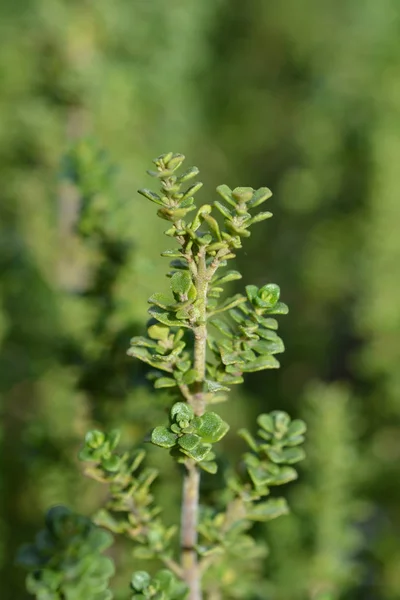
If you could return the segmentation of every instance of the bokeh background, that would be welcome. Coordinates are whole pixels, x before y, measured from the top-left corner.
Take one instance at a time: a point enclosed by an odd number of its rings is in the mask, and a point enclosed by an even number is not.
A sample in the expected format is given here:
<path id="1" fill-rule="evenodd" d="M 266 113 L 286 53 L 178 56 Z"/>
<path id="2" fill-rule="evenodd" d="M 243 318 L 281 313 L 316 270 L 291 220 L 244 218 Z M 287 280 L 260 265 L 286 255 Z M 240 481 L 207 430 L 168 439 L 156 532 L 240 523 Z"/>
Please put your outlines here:
<path id="1" fill-rule="evenodd" d="M 275 600 L 395 600 L 400 598 L 400 210 L 399 191 L 400 137 L 400 6 L 398 0 L 93 0 L 2 0 L 0 7 L 0 262 L 1 272 L 0 305 L 0 599 L 25 600 L 24 575 L 14 566 L 15 550 L 39 528 L 48 505 L 63 502 L 88 515 L 99 503 L 99 489 L 83 479 L 76 455 L 85 431 L 92 426 L 122 428 L 125 441 L 137 441 L 163 411 L 167 400 L 155 401 L 142 368 L 124 356 L 129 337 L 144 329 L 147 296 L 164 284 L 165 263 L 158 253 L 168 246 L 153 208 L 135 190 L 149 183 L 145 172 L 154 156 L 170 150 L 182 152 L 202 170 L 203 201 L 213 201 L 216 184 L 270 186 L 275 193 L 268 206 L 275 218 L 257 226 L 236 264 L 245 273 L 244 284 L 278 282 L 291 313 L 280 321 L 286 348 L 280 371 L 251 375 L 228 409 L 233 424 L 251 427 L 258 412 L 280 408 L 308 422 L 307 458 L 298 481 L 288 489 L 293 513 L 258 530 L 271 549 L 264 563 L 265 591 L 247 597 Z M 104 233 L 91 236 L 73 229 L 80 200 L 93 198 Z M 125 585 L 134 566 L 129 553 L 123 552 L 119 578 Z M 171 484 L 163 495 L 167 515 L 173 515 L 175 502 Z M 178 477 L 172 466 L 161 464 L 171 483 Z M 232 435 L 226 446 L 233 456 L 238 445 Z M 109 158 L 94 149 L 105 148 Z M 109 174 L 108 161 L 117 167 Z"/>

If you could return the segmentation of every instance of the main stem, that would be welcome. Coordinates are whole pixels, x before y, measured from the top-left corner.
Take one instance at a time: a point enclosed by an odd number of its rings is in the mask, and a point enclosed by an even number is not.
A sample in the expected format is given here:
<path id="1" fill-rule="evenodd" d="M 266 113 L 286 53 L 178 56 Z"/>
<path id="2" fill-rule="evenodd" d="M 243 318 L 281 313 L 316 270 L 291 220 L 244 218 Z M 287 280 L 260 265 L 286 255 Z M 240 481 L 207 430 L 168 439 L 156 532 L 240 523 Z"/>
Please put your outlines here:
<path id="1" fill-rule="evenodd" d="M 196 548 L 198 535 L 197 533 L 199 502 L 200 474 L 199 468 L 194 460 L 188 459 L 186 463 L 186 470 L 183 485 L 183 491 L 181 525 L 181 540 L 182 566 L 185 580 L 189 588 L 189 595 L 188 600 L 202 600 L 201 581 L 201 573 Z M 194 331 L 194 368 L 199 373 L 192 398 L 192 406 L 196 416 L 201 416 L 205 411 L 204 392 L 204 383 L 206 372 L 206 354 L 207 332 L 206 318 L 207 294 L 209 279 L 205 257 L 205 248 L 199 250 L 198 258 L 197 271 L 195 282 L 197 293 L 197 305 L 201 313 Z"/>

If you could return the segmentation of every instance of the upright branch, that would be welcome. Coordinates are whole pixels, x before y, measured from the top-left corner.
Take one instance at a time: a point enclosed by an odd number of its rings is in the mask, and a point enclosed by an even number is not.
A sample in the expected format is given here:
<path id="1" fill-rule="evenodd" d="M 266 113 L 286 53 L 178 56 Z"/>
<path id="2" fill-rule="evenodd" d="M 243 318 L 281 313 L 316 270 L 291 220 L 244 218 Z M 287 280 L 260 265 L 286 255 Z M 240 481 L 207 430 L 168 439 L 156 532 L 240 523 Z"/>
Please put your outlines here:
<path id="1" fill-rule="evenodd" d="M 160 181 L 160 189 L 156 192 L 143 188 L 140 193 L 158 206 L 158 216 L 170 223 L 165 235 L 175 240 L 174 247 L 161 253 L 170 259 L 170 293 L 154 293 L 149 299 L 147 335 L 132 338 L 128 354 L 152 366 L 149 376 L 156 389 L 169 388 L 174 395 L 168 423 L 156 426 L 151 433 L 152 444 L 169 449 L 174 459 L 184 467 L 179 558 L 174 556 L 172 540 L 177 528 L 165 525 L 150 489 L 158 473 L 144 465 L 145 451 L 140 447 L 121 453 L 117 451 L 118 432 L 89 431 L 79 458 L 89 463 L 86 474 L 110 488 L 105 506 L 94 516 L 96 524 L 135 542 L 135 557 L 159 560 L 165 568 L 152 577 L 144 571 L 135 572 L 131 581 L 132 599 L 177 600 L 202 600 L 204 591 L 208 599 L 226 597 L 247 598 L 253 594 L 251 574 L 263 558 L 265 549 L 250 536 L 254 521 L 267 521 L 289 512 L 286 502 L 282 497 L 268 498 L 271 488 L 294 480 L 298 475 L 293 465 L 302 459 L 305 424 L 280 411 L 259 415 L 257 436 L 245 430 L 238 432 L 250 446 L 238 468 L 230 471 L 218 508 L 200 507 L 200 470 L 215 474 L 217 470 L 213 445 L 225 436 L 230 426 L 208 406 L 225 400 L 230 385 L 242 383 L 244 373 L 279 367 L 276 355 L 284 351 L 283 343 L 277 333 L 278 323 L 274 317 L 288 312 L 287 306 L 279 300 L 280 292 L 278 285 L 246 286 L 244 295 L 224 296 L 224 285 L 243 276 L 237 271 L 227 268 L 252 225 L 272 216 L 270 212 L 252 212 L 272 195 L 270 190 L 239 187 L 232 190 L 225 184 L 216 188 L 221 200 L 197 208 L 193 198 L 203 184 L 193 181 L 199 173 L 196 166 L 178 174 L 184 155 L 169 153 L 154 159 L 155 169 L 148 173 Z M 50 597 L 61 600 L 66 597 L 57 579 L 52 579 L 57 595 Z M 106 578 L 101 578 L 102 594 L 95 599 L 109 600 Z M 32 575 L 35 582 L 48 577 L 46 569 L 40 568 Z"/>
<path id="2" fill-rule="evenodd" d="M 171 223 L 166 235 L 175 239 L 179 246 L 165 251 L 162 255 L 171 258 L 170 284 L 172 296 L 156 293 L 149 299 L 151 320 L 148 329 L 148 337 L 134 337 L 129 354 L 146 362 L 157 370 L 153 374 L 155 388 L 176 387 L 187 406 L 180 401 L 172 409 L 170 427 L 156 427 L 152 435 L 153 443 L 171 449 L 178 460 L 185 465 L 183 488 L 181 532 L 181 547 L 183 572 L 190 590 L 189 600 L 200 600 L 201 590 L 197 543 L 200 469 L 216 472 L 212 443 L 218 441 L 229 428 L 214 412 L 206 412 L 207 405 L 224 399 L 222 394 L 229 390 L 227 384 L 241 383 L 243 372 L 278 367 L 274 354 L 283 351 L 283 345 L 276 333 L 276 322 L 264 315 L 286 313 L 288 308 L 279 301 L 279 287 L 272 285 L 260 289 L 248 285 L 246 296 L 238 294 L 221 302 L 220 297 L 223 292 L 223 284 L 242 277 L 236 270 L 229 270 L 219 276 L 219 268 L 227 266 L 227 260 L 235 258 L 235 251 L 241 247 L 242 239 L 250 235 L 249 226 L 272 216 L 270 212 L 263 212 L 253 215 L 249 213 L 272 195 L 269 189 L 236 188 L 232 191 L 228 186 L 218 186 L 217 191 L 224 202 L 216 201 L 213 206 L 206 204 L 197 209 L 194 198 L 202 183 L 193 183 L 183 190 L 182 186 L 197 176 L 199 170 L 194 166 L 178 176 L 177 171 L 184 161 L 183 155 L 168 153 L 153 160 L 157 169 L 148 173 L 161 181 L 160 191 L 156 193 L 148 189 L 139 190 L 141 194 L 159 206 L 158 215 Z M 225 228 L 221 230 L 219 223 L 212 213 L 215 209 L 223 215 Z M 217 335 L 209 335 L 210 324 L 217 330 Z M 224 313 L 229 319 L 220 319 Z"/>

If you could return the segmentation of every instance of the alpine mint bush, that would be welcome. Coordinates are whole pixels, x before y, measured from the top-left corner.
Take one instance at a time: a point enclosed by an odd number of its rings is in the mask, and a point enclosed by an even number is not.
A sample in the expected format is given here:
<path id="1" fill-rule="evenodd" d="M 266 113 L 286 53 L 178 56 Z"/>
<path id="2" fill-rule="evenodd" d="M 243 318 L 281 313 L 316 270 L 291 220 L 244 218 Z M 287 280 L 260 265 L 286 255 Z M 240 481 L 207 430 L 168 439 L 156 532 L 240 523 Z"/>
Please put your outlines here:
<path id="1" fill-rule="evenodd" d="M 113 571 L 110 560 L 98 554 L 109 545 L 107 530 L 133 540 L 137 559 L 159 559 L 162 569 L 152 576 L 145 571 L 135 570 L 127 597 L 160 600 L 246 598 L 250 592 L 245 577 L 257 577 L 253 566 L 265 555 L 265 547 L 251 536 L 252 524 L 269 520 L 289 512 L 285 499 L 279 496 L 269 497 L 271 488 L 294 480 L 298 475 L 293 465 L 303 459 L 304 421 L 290 419 L 287 413 L 277 410 L 257 417 L 258 429 L 255 435 L 244 429 L 237 432 L 249 446 L 239 465 L 227 469 L 217 506 L 200 505 L 200 479 L 202 471 L 215 475 L 217 468 L 215 445 L 229 432 L 229 425 L 214 410 L 214 405 L 226 400 L 231 386 L 242 383 L 244 374 L 279 367 L 277 356 L 284 351 L 275 316 L 287 314 L 288 308 L 280 299 L 280 288 L 274 283 L 246 286 L 245 291 L 226 298 L 223 286 L 242 277 L 241 273 L 228 267 L 254 224 L 272 217 L 272 212 L 259 212 L 258 208 L 273 195 L 268 188 L 239 187 L 232 190 L 224 184 L 217 188 L 220 200 L 197 207 L 194 197 L 203 185 L 196 181 L 199 170 L 195 167 L 180 171 L 185 156 L 168 152 L 154 160 L 155 169 L 148 173 L 159 181 L 159 190 L 141 189 L 139 193 L 158 207 L 157 215 L 169 223 L 165 233 L 173 244 L 161 254 L 170 260 L 170 290 L 168 294 L 156 292 L 149 298 L 149 319 L 145 335 L 132 338 L 128 354 L 150 366 L 149 377 L 156 389 L 168 388 L 172 397 L 168 422 L 157 423 L 151 433 L 151 443 L 164 449 L 182 466 L 183 484 L 180 527 L 165 525 L 152 493 L 152 485 L 158 474 L 156 470 L 145 465 L 145 451 L 138 447 L 124 453 L 118 450 L 119 433 L 94 430 L 87 433 L 79 458 L 87 463 L 86 475 L 108 486 L 109 493 L 105 504 L 94 517 L 89 529 L 85 529 L 86 518 L 71 515 L 63 508 L 53 509 L 47 521 L 50 533 L 22 551 L 20 561 L 31 569 L 27 588 L 41 600 L 107 599 L 113 597 L 107 582 Z M 61 546 L 57 541 L 59 526 L 52 525 L 54 519 L 77 523 L 77 533 L 73 527 L 63 537 Z M 241 571 L 239 580 L 233 576 L 237 564 Z M 179 553 L 175 541 L 180 529 Z M 91 567 L 85 567 L 89 555 Z"/>

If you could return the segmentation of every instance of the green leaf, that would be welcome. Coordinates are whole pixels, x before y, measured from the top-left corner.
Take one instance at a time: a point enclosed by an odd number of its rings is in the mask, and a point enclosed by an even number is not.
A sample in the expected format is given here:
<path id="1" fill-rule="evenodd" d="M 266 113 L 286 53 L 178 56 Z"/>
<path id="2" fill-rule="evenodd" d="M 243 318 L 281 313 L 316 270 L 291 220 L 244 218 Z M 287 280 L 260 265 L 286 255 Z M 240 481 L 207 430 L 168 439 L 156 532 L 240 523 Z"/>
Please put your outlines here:
<path id="1" fill-rule="evenodd" d="M 173 153 L 169 153 L 163 158 L 164 162 L 168 169 L 175 171 L 181 166 L 185 159 L 185 155 L 178 153 L 171 154 Z"/>
<path id="2" fill-rule="evenodd" d="M 166 309 L 173 305 L 173 300 L 168 295 L 161 293 L 155 293 L 148 299 L 148 303 L 153 304 L 161 308 Z"/>
<path id="3" fill-rule="evenodd" d="M 303 421 L 299 419 L 296 419 L 292 421 L 291 422 L 287 432 L 287 437 L 290 438 L 301 436 L 306 432 L 307 427 L 304 421 Z"/>
<path id="4" fill-rule="evenodd" d="M 199 169 L 196 167 L 191 167 L 181 175 L 177 178 L 177 183 L 181 184 L 195 177 L 199 174 Z"/>
<path id="5" fill-rule="evenodd" d="M 254 361 L 243 365 L 240 367 L 243 372 L 253 372 L 265 369 L 274 368 L 279 368 L 279 362 L 272 356 L 266 355 L 268 356 L 262 356 L 258 358 Z"/>
<path id="6" fill-rule="evenodd" d="M 181 421 L 190 421 L 194 418 L 194 414 L 193 410 L 190 405 L 184 402 L 175 403 L 171 409 L 170 415 L 172 420 Z"/>
<path id="7" fill-rule="evenodd" d="M 188 451 L 182 448 L 182 451 L 190 457 L 194 459 L 196 462 L 203 461 L 209 453 L 211 449 L 211 444 L 199 444 L 190 451 Z"/>
<path id="8" fill-rule="evenodd" d="M 153 317 L 159 322 L 172 327 L 173 326 L 190 328 L 190 324 L 184 321 L 186 320 L 179 320 L 175 317 L 174 313 L 167 312 L 156 306 L 155 306 L 148 310 L 149 314 Z"/>
<path id="9" fill-rule="evenodd" d="M 262 325 L 268 329 L 275 330 L 279 329 L 278 328 L 278 322 L 276 319 L 272 318 L 257 317 L 258 322 Z"/>
<path id="10" fill-rule="evenodd" d="M 137 346 L 147 348 L 155 348 L 157 344 L 157 343 L 143 336 L 136 336 L 132 338 L 131 338 L 130 342 L 131 346 Z"/>
<path id="11" fill-rule="evenodd" d="M 146 455 L 146 453 L 143 449 L 139 449 L 134 451 L 131 457 L 131 463 L 130 468 L 132 472 L 136 471 L 140 465 L 143 461 Z"/>
<path id="12" fill-rule="evenodd" d="M 281 449 L 269 448 L 267 452 L 270 459 L 274 462 L 278 464 L 283 463 L 290 464 L 294 464 L 304 459 L 305 453 L 303 449 L 294 447 L 292 448 L 287 448 Z"/>
<path id="13" fill-rule="evenodd" d="M 150 190 L 144 188 L 138 190 L 138 193 L 155 203 L 162 206 L 165 206 L 165 203 L 158 194 L 155 193 Z"/>
<path id="14" fill-rule="evenodd" d="M 173 387 L 177 386 L 177 384 L 176 380 L 168 377 L 160 377 L 155 381 L 154 386 L 157 389 Z"/>
<path id="15" fill-rule="evenodd" d="M 178 445 L 185 450 L 186 450 L 190 452 L 194 449 L 201 443 L 201 439 L 199 435 L 193 434 L 186 434 L 184 435 L 178 439 Z"/>
<path id="16" fill-rule="evenodd" d="M 216 474 L 218 469 L 217 463 L 214 461 L 200 461 L 199 464 L 200 468 L 201 468 L 208 473 L 212 474 Z"/>
<path id="17" fill-rule="evenodd" d="M 187 295 L 188 301 L 192 303 L 196 300 L 197 296 L 197 290 L 195 286 L 195 285 L 192 284 L 189 289 Z"/>
<path id="18" fill-rule="evenodd" d="M 268 199 L 272 196 L 272 193 L 270 189 L 266 187 L 262 187 L 255 191 L 252 198 L 248 203 L 249 208 L 253 208 L 260 205 L 262 203 Z"/>
<path id="19" fill-rule="evenodd" d="M 245 440 L 252 450 L 256 452 L 258 451 L 258 447 L 257 443 L 254 438 L 248 430 L 244 428 L 243 428 L 238 431 L 238 435 L 243 439 Z"/>
<path id="20" fill-rule="evenodd" d="M 212 281 L 212 285 L 221 285 L 231 281 L 238 280 L 242 278 L 242 277 L 241 273 L 235 270 L 229 270 L 223 275 L 219 277 L 217 277 Z"/>
<path id="21" fill-rule="evenodd" d="M 115 449 L 119 442 L 121 433 L 118 429 L 113 429 L 106 435 L 107 439 L 108 445 L 111 450 Z"/>
<path id="22" fill-rule="evenodd" d="M 257 422 L 265 431 L 273 433 L 275 429 L 273 417 L 269 414 L 262 414 L 257 417 Z"/>
<path id="23" fill-rule="evenodd" d="M 215 200 L 214 205 L 225 218 L 230 220 L 234 217 L 233 216 L 230 210 L 224 206 L 224 205 L 217 201 L 216 202 Z"/>
<path id="24" fill-rule="evenodd" d="M 217 222 L 213 217 L 207 214 L 202 214 L 203 218 L 207 223 L 212 233 L 214 233 L 218 240 L 221 240 L 221 234 L 218 223 Z"/>
<path id="25" fill-rule="evenodd" d="M 168 372 L 172 372 L 172 368 L 171 365 L 167 363 L 160 360 L 159 357 L 150 355 L 144 348 L 140 347 L 130 347 L 127 352 L 128 355 L 143 361 L 154 367 L 158 369 L 164 370 Z"/>
<path id="26" fill-rule="evenodd" d="M 251 520 L 265 522 L 276 518 L 289 513 L 288 505 L 284 498 L 274 498 L 254 505 L 247 511 L 246 517 Z"/>
<path id="27" fill-rule="evenodd" d="M 106 436 L 102 431 L 96 430 L 92 430 L 88 432 L 87 432 L 85 436 L 85 442 L 90 448 L 95 449 L 100 447 L 104 444 L 106 440 Z"/>
<path id="28" fill-rule="evenodd" d="M 297 479 L 298 475 L 295 469 L 291 467 L 281 467 L 278 472 L 278 473 L 271 475 L 267 482 L 268 485 L 275 485 L 273 486 L 282 485 L 288 483 Z"/>
<path id="29" fill-rule="evenodd" d="M 217 193 L 229 204 L 233 207 L 236 207 L 236 203 L 232 198 L 232 190 L 227 185 L 224 184 L 220 185 L 216 188 Z"/>
<path id="30" fill-rule="evenodd" d="M 247 285 L 245 288 L 247 296 L 250 302 L 253 303 L 258 293 L 258 287 L 254 285 Z"/>
<path id="31" fill-rule="evenodd" d="M 167 427 L 163 426 L 158 426 L 152 431 L 151 438 L 152 443 L 159 446 L 166 448 L 171 448 L 176 445 L 177 435 L 171 432 Z"/>
<path id="32" fill-rule="evenodd" d="M 230 326 L 224 321 L 220 319 L 213 319 L 209 321 L 212 325 L 228 338 L 232 338 L 234 336 L 234 332 Z"/>
<path id="33" fill-rule="evenodd" d="M 131 584 L 134 590 L 139 591 L 145 590 L 149 585 L 151 581 L 151 577 L 150 576 L 147 572 L 143 571 L 138 571 L 134 573 L 132 577 Z"/>
<path id="34" fill-rule="evenodd" d="M 242 364 L 243 362 L 239 357 L 237 353 L 232 351 L 231 349 L 227 349 L 219 343 L 219 348 L 223 364 L 228 366 L 230 365 L 234 365 L 239 363 Z"/>
<path id="35" fill-rule="evenodd" d="M 223 438 L 229 429 L 229 425 L 217 414 L 213 412 L 206 412 L 200 417 L 196 417 L 193 422 L 197 434 L 202 438 L 203 442 L 211 443 L 215 443 Z"/>
<path id="36" fill-rule="evenodd" d="M 288 314 L 289 310 L 288 306 L 282 302 L 278 302 L 273 308 L 267 310 L 268 315 L 269 314 L 280 314 L 284 315 Z"/>
<path id="37" fill-rule="evenodd" d="M 183 198 L 182 196 L 181 200 L 183 200 L 193 197 L 197 192 L 203 186 L 203 182 L 197 182 L 193 184 L 184 192 Z"/>
<path id="38" fill-rule="evenodd" d="M 254 189 L 250 187 L 235 187 L 232 192 L 232 196 L 237 202 L 242 203 L 246 203 L 250 202 L 251 198 L 253 197 Z"/>
<path id="39" fill-rule="evenodd" d="M 115 455 L 109 456 L 111 457 L 101 459 L 101 466 L 106 470 L 111 472 L 115 472 L 118 471 L 121 465 L 121 458 Z"/>
<path id="40" fill-rule="evenodd" d="M 274 420 L 276 430 L 282 435 L 287 433 L 291 420 L 289 414 L 283 411 L 274 411 L 270 413 Z"/>
<path id="41" fill-rule="evenodd" d="M 274 341 L 280 339 L 276 331 L 275 331 L 271 329 L 264 329 L 258 328 L 257 331 L 257 335 L 261 338 L 270 341 Z"/>
<path id="42" fill-rule="evenodd" d="M 182 258 L 182 254 L 180 250 L 177 248 L 173 249 L 168 249 L 162 252 L 161 255 L 162 257 L 173 258 Z"/>
<path id="43" fill-rule="evenodd" d="M 241 304 L 240 309 L 233 309 L 229 311 L 229 314 L 236 323 L 240 324 L 244 324 L 246 321 L 246 316 L 242 313 L 243 305 L 242 306 Z"/>
<path id="44" fill-rule="evenodd" d="M 206 391 L 207 391 L 211 393 L 216 393 L 220 391 L 229 391 L 231 390 L 227 387 L 217 382 L 209 380 L 205 380 Z"/>
<path id="45" fill-rule="evenodd" d="M 284 352 L 285 348 L 282 340 L 277 336 L 275 340 L 264 340 L 255 342 L 252 346 L 253 350 L 262 355 L 275 354 Z"/>
<path id="46" fill-rule="evenodd" d="M 165 340 L 167 340 L 170 333 L 170 329 L 166 326 L 161 324 L 153 324 L 155 325 L 151 325 L 148 329 L 148 333 L 149 337 L 155 340 L 167 341 Z"/>
<path id="47" fill-rule="evenodd" d="M 197 380 L 199 375 L 196 369 L 191 369 L 184 373 L 183 378 L 183 382 L 188 385 L 192 384 L 193 383 Z"/>
<path id="48" fill-rule="evenodd" d="M 250 225 L 260 222 L 272 217 L 273 215 L 273 213 L 268 211 L 264 212 L 261 212 L 254 216 L 249 222 Z"/>

